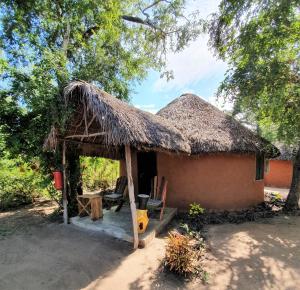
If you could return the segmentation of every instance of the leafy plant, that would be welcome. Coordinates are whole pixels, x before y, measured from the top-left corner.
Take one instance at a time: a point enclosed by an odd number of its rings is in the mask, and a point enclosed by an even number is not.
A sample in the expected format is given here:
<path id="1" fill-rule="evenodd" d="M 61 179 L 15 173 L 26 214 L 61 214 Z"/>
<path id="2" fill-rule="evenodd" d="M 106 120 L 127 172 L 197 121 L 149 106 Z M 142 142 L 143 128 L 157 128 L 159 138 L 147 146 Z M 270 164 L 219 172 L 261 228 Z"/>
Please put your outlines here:
<path id="1" fill-rule="evenodd" d="M 227 62 L 228 68 L 224 79 L 220 86 L 217 94 L 234 103 L 234 114 L 241 113 L 246 114 L 251 113 L 259 127 L 263 128 L 264 134 L 268 138 L 297 146 L 297 151 L 294 168 L 294 177 L 292 181 L 290 192 L 286 200 L 286 209 L 298 208 L 299 200 L 300 171 L 296 168 L 300 167 L 300 113 L 300 83 L 299 79 L 300 63 L 300 25 L 299 0 L 283 1 L 259 0 L 222 0 L 219 5 L 218 12 L 214 14 L 210 27 L 210 42 L 219 57 Z"/>
<path id="2" fill-rule="evenodd" d="M 192 203 L 191 205 L 190 203 L 189 215 L 193 217 L 195 217 L 200 215 L 204 213 L 205 211 L 205 210 L 201 205 L 196 203 Z"/>
<path id="3" fill-rule="evenodd" d="M 62 192 L 55 189 L 53 182 L 50 182 L 46 189 L 45 197 L 47 197 L 54 201 L 58 204 L 60 210 L 62 207 Z"/>
<path id="4" fill-rule="evenodd" d="M 113 187 L 117 178 L 119 174 L 119 163 L 120 162 L 104 158 L 90 157 L 81 157 L 80 159 L 82 176 L 83 188 L 90 190 L 102 189 L 104 190 L 108 188 Z"/>
<path id="5" fill-rule="evenodd" d="M 281 194 L 279 192 L 275 192 L 274 194 L 273 192 L 273 196 L 274 200 L 279 201 L 277 200 L 282 200 L 283 199 Z"/>
<path id="6" fill-rule="evenodd" d="M 52 123 L 63 125 L 68 119 L 68 113 L 63 105 L 62 91 L 67 82 L 74 79 L 80 79 L 95 83 L 103 89 L 122 99 L 128 100 L 130 92 L 136 82 L 146 77 L 149 69 L 157 70 L 168 77 L 172 74 L 165 72 L 165 58 L 168 51 L 177 52 L 183 49 L 203 31 L 203 21 L 197 11 L 188 15 L 185 0 L 167 1 L 154 1 L 150 4 L 148 0 L 101 1 L 97 0 L 65 1 L 37 0 L 15 1 L 3 0 L 0 5 L 1 18 L 0 43 L 0 79 L 5 84 L 0 90 L 0 123 L 4 124 L 2 131 L 6 134 L 5 143 L 6 148 L 15 152 L 35 156 L 42 154 L 42 143 Z"/>
<path id="7" fill-rule="evenodd" d="M 23 204 L 27 204 L 32 202 L 37 197 L 46 195 L 47 191 L 46 188 L 51 181 L 41 173 L 38 167 L 39 165 L 37 159 L 29 161 L 31 162 L 27 162 L 21 157 L 11 159 L 7 156 L 0 159 L 0 209 L 5 209 L 18 206 Z"/>

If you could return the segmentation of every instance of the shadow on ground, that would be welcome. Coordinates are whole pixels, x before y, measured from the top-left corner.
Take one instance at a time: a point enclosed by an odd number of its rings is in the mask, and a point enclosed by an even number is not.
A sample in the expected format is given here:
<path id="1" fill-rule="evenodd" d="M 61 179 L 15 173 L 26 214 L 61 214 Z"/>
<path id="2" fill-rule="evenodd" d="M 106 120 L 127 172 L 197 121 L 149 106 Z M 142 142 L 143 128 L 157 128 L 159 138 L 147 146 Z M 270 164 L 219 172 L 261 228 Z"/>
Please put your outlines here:
<path id="1" fill-rule="evenodd" d="M 40 211 L 35 207 L 0 213 L 0 289 L 81 289 L 87 286 L 97 278 L 103 278 L 113 273 L 123 259 L 129 255 L 132 251 L 131 245 L 114 240 L 103 235 L 99 236 L 85 232 L 79 231 L 71 226 L 66 226 L 56 223 L 49 223 L 47 217 L 50 213 L 45 212 L 45 208 L 49 209 L 49 204 L 39 204 Z"/>
<path id="2" fill-rule="evenodd" d="M 105 289 L 237 289 L 299 289 L 300 281 L 300 216 L 280 216 L 255 222 L 240 224 L 226 224 L 208 227 L 208 252 L 204 267 L 209 273 L 209 285 L 203 285 L 200 280 L 187 282 L 170 273 L 162 271 L 159 267 L 164 253 L 164 238 L 156 239 L 146 248 L 133 252 L 130 244 L 113 239 L 103 234 L 94 234 L 72 227 L 57 223 L 50 223 L 47 218 L 47 212 L 43 208 L 48 205 L 41 205 L 40 209 L 36 207 L 12 212 L 0 213 L 0 230 L 4 223 L 8 231 L 11 224 L 13 229 L 11 233 L 0 236 L 0 289 Z"/>
<path id="3" fill-rule="evenodd" d="M 208 288 L 225 289 L 299 289 L 300 277 L 300 232 L 299 227 L 300 221 L 300 217 L 288 216 L 281 216 L 268 220 L 264 220 L 259 223 L 247 223 L 240 225 L 223 225 L 210 227 L 209 234 L 209 244 L 211 251 L 209 259 L 206 263 L 208 269 L 212 274 Z"/>

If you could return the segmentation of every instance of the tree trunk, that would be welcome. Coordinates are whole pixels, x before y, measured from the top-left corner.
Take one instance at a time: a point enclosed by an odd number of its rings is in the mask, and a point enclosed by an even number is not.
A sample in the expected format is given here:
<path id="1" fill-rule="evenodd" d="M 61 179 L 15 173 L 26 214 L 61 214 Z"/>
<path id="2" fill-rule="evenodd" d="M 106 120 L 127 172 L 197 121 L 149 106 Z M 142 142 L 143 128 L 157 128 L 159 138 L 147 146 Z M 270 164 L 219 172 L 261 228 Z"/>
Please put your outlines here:
<path id="1" fill-rule="evenodd" d="M 77 191 L 78 185 L 81 180 L 80 163 L 79 154 L 70 146 L 69 148 L 68 146 L 67 158 L 68 184 L 68 213 L 70 217 L 75 216 L 78 214 L 77 195 Z"/>
<path id="2" fill-rule="evenodd" d="M 299 208 L 300 188 L 300 145 L 299 143 L 297 153 L 294 161 L 293 168 L 293 174 L 292 181 L 290 189 L 285 205 L 285 209 L 288 210 L 298 209 Z"/>

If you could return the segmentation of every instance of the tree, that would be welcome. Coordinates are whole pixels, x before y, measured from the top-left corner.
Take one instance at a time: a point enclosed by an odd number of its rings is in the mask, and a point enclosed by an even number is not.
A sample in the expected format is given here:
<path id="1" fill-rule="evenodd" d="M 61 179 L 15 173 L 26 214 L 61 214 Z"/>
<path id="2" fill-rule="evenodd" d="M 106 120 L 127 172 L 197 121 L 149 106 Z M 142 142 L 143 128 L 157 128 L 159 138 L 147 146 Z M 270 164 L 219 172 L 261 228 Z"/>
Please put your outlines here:
<path id="1" fill-rule="evenodd" d="M 42 156 L 42 147 L 43 141 L 53 123 L 63 127 L 68 117 L 68 109 L 64 105 L 62 93 L 64 87 L 71 79 L 81 79 L 93 83 L 117 97 L 128 100 L 131 84 L 144 78 L 150 68 L 162 71 L 167 77 L 171 77 L 170 72 L 164 72 L 166 52 L 171 51 L 175 52 L 180 51 L 192 40 L 196 38 L 202 29 L 202 21 L 196 12 L 191 15 L 185 15 L 185 0 L 123 0 L 102 0 L 28 0 L 24 1 L 12 0 L 2 0 L 0 4 L 1 27 L 0 32 L 0 48 L 2 52 L 0 64 L 1 83 L 0 96 L 1 105 L 0 112 L 0 132 L 5 138 L 6 148 L 14 154 L 22 154 L 26 156 Z M 79 177 L 79 157 L 70 147 L 69 154 L 69 178 L 72 182 L 71 193 L 76 186 L 76 181 Z"/>
<path id="2" fill-rule="evenodd" d="M 0 49 L 2 49 L 1 81 L 2 87 L 0 94 L 1 102 L 4 106 L 0 113 L 1 123 L 7 125 L 1 129 L 8 133 L 7 143 L 10 149 L 35 155 L 40 154 L 42 141 L 52 122 L 63 122 L 65 117 L 61 100 L 62 90 L 66 83 L 72 79 L 81 79 L 95 83 L 102 88 L 120 98 L 128 99 L 130 87 L 133 81 L 138 81 L 145 77 L 149 68 L 160 70 L 164 67 L 167 50 L 179 51 L 185 47 L 189 41 L 197 37 L 202 28 L 202 22 L 196 13 L 188 18 L 184 15 L 185 0 L 159 0 L 151 2 L 144 0 L 109 0 L 105 1 L 91 0 L 76 1 L 72 0 L 33 0 L 21 1 L 3 0 L 0 5 L 1 13 Z M 57 110 L 50 109 L 61 107 Z"/>
<path id="3" fill-rule="evenodd" d="M 234 102 L 236 112 L 249 111 L 253 113 L 259 124 L 266 127 L 276 128 L 276 138 L 287 143 L 298 144 L 298 152 L 295 160 L 292 184 L 286 204 L 286 208 L 298 208 L 300 193 L 300 77 L 300 17 L 299 10 L 300 4 L 299 0 L 222 0 L 219 6 L 219 11 L 214 15 L 209 29 L 210 35 L 210 43 L 220 58 L 227 60 L 229 67 L 224 80 L 219 87 L 218 96 L 222 96 Z"/>

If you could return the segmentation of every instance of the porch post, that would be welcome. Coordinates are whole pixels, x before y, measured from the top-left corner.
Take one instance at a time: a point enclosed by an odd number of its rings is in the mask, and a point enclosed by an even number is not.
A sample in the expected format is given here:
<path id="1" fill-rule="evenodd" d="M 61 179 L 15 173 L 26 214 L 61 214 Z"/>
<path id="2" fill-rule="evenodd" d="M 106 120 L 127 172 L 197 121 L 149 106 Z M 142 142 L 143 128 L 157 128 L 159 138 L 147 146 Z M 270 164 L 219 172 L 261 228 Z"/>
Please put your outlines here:
<path id="1" fill-rule="evenodd" d="M 63 174 L 63 214 L 64 224 L 68 224 L 68 217 L 67 200 L 67 186 L 66 169 L 66 141 L 63 141 L 63 149 L 62 156 Z"/>
<path id="2" fill-rule="evenodd" d="M 128 184 L 129 195 L 131 212 L 132 218 L 133 231 L 134 237 L 133 235 L 134 245 L 134 249 L 137 249 L 139 241 L 138 235 L 136 207 L 135 201 L 134 190 L 134 186 L 132 177 L 131 158 L 131 150 L 130 145 L 126 145 L 125 148 L 125 155 L 127 172 Z"/>

